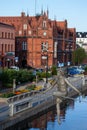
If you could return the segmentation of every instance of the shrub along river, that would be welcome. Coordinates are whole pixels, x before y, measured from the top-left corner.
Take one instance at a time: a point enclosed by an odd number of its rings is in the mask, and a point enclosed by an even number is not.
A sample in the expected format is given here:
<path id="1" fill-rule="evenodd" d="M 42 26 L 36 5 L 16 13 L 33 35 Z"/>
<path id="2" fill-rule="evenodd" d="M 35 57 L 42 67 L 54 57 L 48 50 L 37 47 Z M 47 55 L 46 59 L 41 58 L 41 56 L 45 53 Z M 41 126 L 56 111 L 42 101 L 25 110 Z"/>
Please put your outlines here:
<path id="1" fill-rule="evenodd" d="M 51 111 L 50 109 L 47 113 L 43 113 L 45 114 L 39 116 L 38 114 L 37 118 L 32 120 L 31 122 L 29 121 L 28 127 L 25 129 L 23 130 L 87 130 L 87 96 L 83 97 L 78 97 L 73 100 L 69 100 L 66 106 L 67 107 L 61 107 L 61 111 L 60 118 L 61 122 L 59 125 L 57 119 L 56 107 L 53 107 Z"/>

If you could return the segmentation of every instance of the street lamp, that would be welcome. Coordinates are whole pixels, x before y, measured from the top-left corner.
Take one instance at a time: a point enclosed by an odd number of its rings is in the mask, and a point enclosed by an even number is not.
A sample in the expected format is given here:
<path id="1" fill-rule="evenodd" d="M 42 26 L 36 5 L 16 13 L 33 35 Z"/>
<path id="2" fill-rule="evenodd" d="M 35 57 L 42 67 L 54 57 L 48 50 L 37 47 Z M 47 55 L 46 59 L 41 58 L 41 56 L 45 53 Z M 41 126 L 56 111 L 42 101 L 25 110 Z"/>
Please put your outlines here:
<path id="1" fill-rule="evenodd" d="M 48 54 L 46 57 L 46 85 L 48 82 Z"/>
<path id="2" fill-rule="evenodd" d="M 46 87 L 48 83 L 48 66 L 49 68 L 48 63 L 49 62 L 48 59 L 49 58 L 52 53 L 53 55 L 53 51 L 49 51 L 47 50 L 45 54 L 45 51 L 42 57 L 42 59 L 46 61 L 46 68 L 45 66 L 46 72 Z"/>
<path id="3" fill-rule="evenodd" d="M 9 67 L 10 59 L 8 57 L 7 61 L 8 65 L 7 65 L 9 69 Z"/>
<path id="4" fill-rule="evenodd" d="M 47 77 L 48 69 L 48 55 L 47 54 L 41 57 L 43 58 L 41 59 L 46 60 L 46 85 L 48 82 L 48 75 Z"/>

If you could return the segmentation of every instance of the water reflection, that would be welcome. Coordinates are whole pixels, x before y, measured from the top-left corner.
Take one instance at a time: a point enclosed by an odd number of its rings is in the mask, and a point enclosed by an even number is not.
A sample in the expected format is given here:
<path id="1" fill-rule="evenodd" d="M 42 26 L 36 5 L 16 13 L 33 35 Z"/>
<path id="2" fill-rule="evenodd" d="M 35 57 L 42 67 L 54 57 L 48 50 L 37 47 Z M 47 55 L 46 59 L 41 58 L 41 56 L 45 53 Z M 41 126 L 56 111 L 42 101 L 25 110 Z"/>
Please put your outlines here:
<path id="1" fill-rule="evenodd" d="M 53 109 L 46 113 L 44 112 L 46 114 L 42 115 L 38 115 L 37 119 L 34 119 L 30 122 L 28 122 L 29 124 L 27 129 L 23 129 L 26 130 L 87 130 L 87 95 L 86 97 L 82 98 L 84 97 L 80 97 L 80 101 L 79 102 L 79 98 L 77 98 L 74 100 L 69 100 L 67 103 L 63 104 L 62 104 L 60 112 L 60 117 L 61 123 L 59 126 L 57 119 L 58 121 L 58 118 L 56 110 L 56 106 L 54 107 L 53 108 Z"/>
<path id="2" fill-rule="evenodd" d="M 54 130 L 55 125 L 59 126 L 57 121 L 58 119 L 56 108 L 56 105 L 52 110 L 48 112 L 43 115 L 42 115 L 36 119 L 35 119 L 32 121 L 30 126 L 32 127 L 27 129 L 28 130 Z M 65 122 L 66 117 L 66 113 L 68 109 L 74 109 L 74 101 L 70 100 L 68 102 L 61 105 L 60 110 L 60 119 L 61 123 L 64 122 Z"/>

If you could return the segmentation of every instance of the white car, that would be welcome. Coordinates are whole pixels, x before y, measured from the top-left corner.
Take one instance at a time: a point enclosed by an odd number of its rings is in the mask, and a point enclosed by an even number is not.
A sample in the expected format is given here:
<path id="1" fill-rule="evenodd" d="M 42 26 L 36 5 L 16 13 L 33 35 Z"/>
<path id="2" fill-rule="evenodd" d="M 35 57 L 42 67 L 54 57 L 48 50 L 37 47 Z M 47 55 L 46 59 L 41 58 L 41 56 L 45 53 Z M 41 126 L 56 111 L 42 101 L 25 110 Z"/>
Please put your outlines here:
<path id="1" fill-rule="evenodd" d="M 10 69 L 19 70 L 19 67 L 15 66 L 10 66 Z"/>

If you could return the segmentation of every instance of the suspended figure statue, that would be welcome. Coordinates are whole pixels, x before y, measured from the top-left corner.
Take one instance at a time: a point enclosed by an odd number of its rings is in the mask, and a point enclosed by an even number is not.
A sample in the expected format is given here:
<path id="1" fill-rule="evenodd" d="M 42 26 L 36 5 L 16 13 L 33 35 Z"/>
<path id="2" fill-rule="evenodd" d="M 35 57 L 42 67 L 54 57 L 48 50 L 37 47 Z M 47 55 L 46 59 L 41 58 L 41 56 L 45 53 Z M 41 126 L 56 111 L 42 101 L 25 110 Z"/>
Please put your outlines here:
<path id="1" fill-rule="evenodd" d="M 56 97 L 56 105 L 57 109 L 58 121 L 59 125 L 61 123 L 60 118 L 60 103 L 62 102 L 62 98 L 64 98 L 67 94 L 67 86 L 71 87 L 73 89 L 78 93 L 80 94 L 78 95 L 81 95 L 80 91 L 70 83 L 69 83 L 68 79 L 65 78 L 64 73 L 61 69 L 61 67 L 58 71 L 57 78 L 56 77 L 57 86 L 57 90 L 58 91 L 54 92 L 54 94 Z"/>
<path id="2" fill-rule="evenodd" d="M 69 80 L 65 77 L 64 73 L 61 68 L 58 70 L 57 77 L 53 80 L 55 80 L 57 88 L 57 91 L 52 94 L 55 96 L 56 96 L 56 105 L 57 109 L 58 121 L 59 125 L 61 123 L 60 118 L 60 103 L 61 103 L 63 98 L 66 98 L 67 94 L 67 87 L 71 87 L 73 89 L 80 95 L 81 95 L 80 91 L 68 81 Z M 55 86 L 50 86 L 52 87 L 48 87 L 45 91 L 46 92 L 53 88 Z"/>

